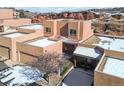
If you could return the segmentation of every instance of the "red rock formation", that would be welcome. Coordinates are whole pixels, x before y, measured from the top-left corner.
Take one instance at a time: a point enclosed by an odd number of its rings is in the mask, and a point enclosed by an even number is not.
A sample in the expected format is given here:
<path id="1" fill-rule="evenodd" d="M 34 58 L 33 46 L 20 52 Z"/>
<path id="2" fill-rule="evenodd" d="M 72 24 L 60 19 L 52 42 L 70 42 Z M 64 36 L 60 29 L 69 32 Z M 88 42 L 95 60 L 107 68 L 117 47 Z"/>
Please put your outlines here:
<path id="1" fill-rule="evenodd" d="M 61 12 L 63 13 L 53 14 L 40 15 L 42 14 L 37 15 L 34 19 L 33 17 L 32 21 L 33 23 L 38 22 L 38 23 L 42 23 L 45 19 L 49 20 L 50 19 L 68 19 L 66 18 L 73 19 L 84 20 L 88 20 L 96 18 L 96 15 L 94 13 L 88 12 Z"/>

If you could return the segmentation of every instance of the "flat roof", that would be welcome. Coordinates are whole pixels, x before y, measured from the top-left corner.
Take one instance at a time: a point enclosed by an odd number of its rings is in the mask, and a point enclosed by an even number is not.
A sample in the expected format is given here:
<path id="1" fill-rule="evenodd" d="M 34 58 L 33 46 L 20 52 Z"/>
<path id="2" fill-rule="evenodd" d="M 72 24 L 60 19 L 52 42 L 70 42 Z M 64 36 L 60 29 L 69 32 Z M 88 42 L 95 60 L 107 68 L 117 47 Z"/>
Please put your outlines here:
<path id="1" fill-rule="evenodd" d="M 86 44 L 98 46 L 108 50 L 119 51 L 120 52 L 124 52 L 124 43 L 123 45 L 124 41 L 124 37 L 114 36 L 116 37 L 112 36 L 101 36 L 103 35 L 99 36 L 95 35 L 91 37 L 82 43 L 82 44 Z"/>
<path id="2" fill-rule="evenodd" d="M 28 29 L 35 30 L 43 28 L 42 27 L 42 25 L 40 24 L 32 24 L 30 25 L 20 26 L 19 28 Z"/>
<path id="3" fill-rule="evenodd" d="M 98 52 L 98 50 L 94 48 L 90 48 L 81 46 L 78 46 L 74 52 L 75 55 L 84 56 L 94 58 L 99 58 L 101 54 L 99 50 Z"/>
<path id="4" fill-rule="evenodd" d="M 27 43 L 30 45 L 41 47 L 45 47 L 56 43 L 56 41 L 49 40 L 46 38 L 42 39 L 39 39 L 32 42 Z"/>
<path id="5" fill-rule="evenodd" d="M 95 45 L 99 46 L 105 49 L 119 51 L 124 52 L 124 39 L 115 38 L 113 37 L 114 38 L 109 37 L 105 37 L 99 36 L 98 37 L 100 40 L 98 44 L 92 44 Z"/>
<path id="6" fill-rule="evenodd" d="M 2 36 L 5 36 L 3 37 L 15 38 L 17 37 L 27 35 L 24 33 L 17 32 L 15 33 L 10 33 Z"/>
<path id="7" fill-rule="evenodd" d="M 110 57 L 107 57 L 106 63 L 103 69 L 103 72 L 111 75 L 119 77 L 124 78 L 124 60 L 119 59 Z"/>

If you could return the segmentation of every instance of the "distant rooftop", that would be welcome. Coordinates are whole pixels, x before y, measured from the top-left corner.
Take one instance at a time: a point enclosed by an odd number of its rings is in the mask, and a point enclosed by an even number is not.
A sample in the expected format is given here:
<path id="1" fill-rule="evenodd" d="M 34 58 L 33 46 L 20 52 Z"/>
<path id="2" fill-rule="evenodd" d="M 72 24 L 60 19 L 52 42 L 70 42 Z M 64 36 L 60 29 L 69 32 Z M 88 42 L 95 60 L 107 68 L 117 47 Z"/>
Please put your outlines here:
<path id="1" fill-rule="evenodd" d="M 46 38 L 45 39 L 41 39 L 31 42 L 27 43 L 34 46 L 42 47 L 45 47 L 51 45 L 55 43 L 55 41 L 49 40 Z"/>
<path id="2" fill-rule="evenodd" d="M 32 25 L 27 25 L 21 26 L 18 28 L 26 29 L 37 30 L 42 28 L 42 24 L 30 24 Z"/>
<path id="3" fill-rule="evenodd" d="M 17 33 L 10 33 L 2 36 L 10 38 L 16 38 L 17 37 L 27 35 L 23 33 L 15 32 Z"/>
<path id="4" fill-rule="evenodd" d="M 50 19 L 45 21 L 61 21 L 74 22 L 80 22 L 78 21 L 83 22 L 87 22 L 91 20 L 83 20 L 71 19 Z"/>
<path id="5" fill-rule="evenodd" d="M 114 58 L 108 57 L 107 58 L 106 63 L 103 69 L 103 72 L 107 74 L 108 74 L 119 77 L 124 78 L 124 60 Z"/>

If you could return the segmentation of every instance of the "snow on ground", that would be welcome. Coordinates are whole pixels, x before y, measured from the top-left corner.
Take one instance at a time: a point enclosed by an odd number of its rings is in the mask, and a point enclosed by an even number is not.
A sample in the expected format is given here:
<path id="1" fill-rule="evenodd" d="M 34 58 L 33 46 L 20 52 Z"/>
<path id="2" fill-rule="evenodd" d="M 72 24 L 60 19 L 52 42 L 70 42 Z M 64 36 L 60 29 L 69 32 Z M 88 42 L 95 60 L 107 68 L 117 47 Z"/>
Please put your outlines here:
<path id="1" fill-rule="evenodd" d="M 124 39 L 111 38 L 105 37 L 98 37 L 101 41 L 100 40 L 99 44 L 92 44 L 95 45 L 99 46 L 105 49 L 117 51 L 124 52 Z"/>
<path id="2" fill-rule="evenodd" d="M 42 78 L 44 74 L 37 69 L 27 66 L 14 66 L 14 67 L 6 69 L 0 72 L 0 75 L 5 77 L 1 79 L 0 80 L 1 82 L 5 83 L 10 86 L 12 86 L 17 85 L 15 86 L 23 85 L 27 85 L 31 83 L 33 83 L 39 80 L 40 80 L 44 79 Z"/>
<path id="3" fill-rule="evenodd" d="M 111 75 L 117 76 L 123 78 L 124 78 L 124 60 L 117 59 L 113 58 L 107 58 L 107 60 L 103 70 L 103 72 Z"/>
<path id="4" fill-rule="evenodd" d="M 64 83 L 62 83 L 62 86 L 69 86 Z"/>

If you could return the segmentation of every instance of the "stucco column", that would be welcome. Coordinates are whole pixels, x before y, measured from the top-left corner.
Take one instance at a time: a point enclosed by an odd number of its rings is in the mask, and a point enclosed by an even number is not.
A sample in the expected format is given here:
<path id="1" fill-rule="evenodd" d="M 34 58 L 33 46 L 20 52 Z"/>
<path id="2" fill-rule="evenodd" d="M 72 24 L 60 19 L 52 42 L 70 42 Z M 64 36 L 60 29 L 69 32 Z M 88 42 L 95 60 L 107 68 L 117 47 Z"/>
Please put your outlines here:
<path id="1" fill-rule="evenodd" d="M 53 36 L 57 36 L 57 21 L 55 20 L 53 24 Z"/>
<path id="2" fill-rule="evenodd" d="M 13 62 L 17 61 L 17 57 L 16 48 L 16 42 L 13 38 L 12 40 L 12 44 L 11 51 L 11 55 L 12 61 L 15 61 Z"/>
<path id="3" fill-rule="evenodd" d="M 80 20 L 78 23 L 78 27 L 77 36 L 78 40 L 80 40 Z"/>

